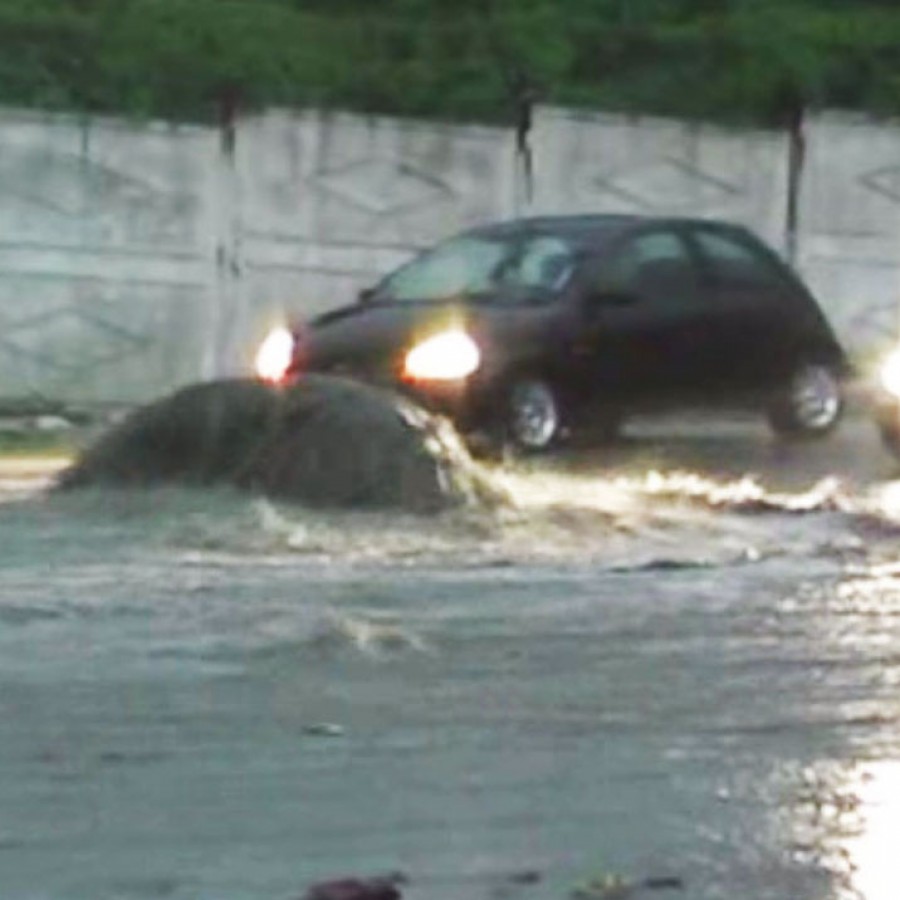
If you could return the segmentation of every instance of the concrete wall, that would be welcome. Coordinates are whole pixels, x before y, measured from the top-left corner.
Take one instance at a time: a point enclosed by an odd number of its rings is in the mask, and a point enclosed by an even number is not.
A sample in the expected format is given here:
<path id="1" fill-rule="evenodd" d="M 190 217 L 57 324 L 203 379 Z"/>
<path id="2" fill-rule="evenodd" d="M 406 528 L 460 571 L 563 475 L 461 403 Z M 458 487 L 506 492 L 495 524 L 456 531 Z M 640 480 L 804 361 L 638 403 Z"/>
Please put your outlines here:
<path id="1" fill-rule="evenodd" d="M 797 264 L 814 290 L 821 296 L 838 331 L 857 352 L 864 354 L 900 338 L 900 139 L 900 127 L 876 124 L 833 114 L 810 121 L 807 131 L 807 151 L 800 211 L 801 230 Z"/>
<path id="2" fill-rule="evenodd" d="M 273 112 L 239 121 L 233 146 L 216 130 L 0 111 L 0 398 L 43 398 L 79 403 L 144 401 L 194 379 L 246 372 L 256 341 L 272 323 L 289 314 L 306 315 L 346 302 L 381 274 L 436 238 L 472 224 L 529 212 L 614 211 L 719 216 L 747 223 L 783 252 L 787 246 L 787 139 L 780 133 L 730 131 L 666 121 L 538 108 L 529 140 L 533 164 L 525 167 L 511 130 L 310 113 Z M 796 258 L 848 346 L 863 355 L 895 332 L 900 283 L 900 129 L 828 115 L 808 121 Z"/>
<path id="3" fill-rule="evenodd" d="M 747 224 L 780 250 L 784 242 L 787 180 L 787 139 L 780 133 L 725 130 L 660 119 L 588 114 L 580 115 L 562 110 L 542 109 L 537 117 L 534 137 L 535 173 L 534 208 L 542 212 L 603 211 L 653 215 L 718 217 Z"/>
<path id="4" fill-rule="evenodd" d="M 43 397 L 76 400 L 135 398 L 152 395 L 159 387 L 195 377 L 198 339 L 215 303 L 209 275 L 215 216 L 209 174 L 216 147 L 216 136 L 203 130 L 124 126 L 113 122 L 91 127 L 72 118 L 6 113 L 0 117 L 0 397 Z"/>

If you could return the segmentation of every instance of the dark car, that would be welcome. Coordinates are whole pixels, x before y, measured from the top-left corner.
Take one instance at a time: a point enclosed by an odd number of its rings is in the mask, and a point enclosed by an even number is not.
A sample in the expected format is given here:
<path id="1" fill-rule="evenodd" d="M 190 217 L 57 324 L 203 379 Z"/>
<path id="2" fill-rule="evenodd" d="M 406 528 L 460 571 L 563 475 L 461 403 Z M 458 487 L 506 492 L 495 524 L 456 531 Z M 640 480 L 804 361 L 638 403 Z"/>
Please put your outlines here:
<path id="1" fill-rule="evenodd" d="M 361 294 L 358 302 L 269 337 L 264 345 L 262 373 L 275 380 L 300 377 L 307 371 L 339 373 L 404 389 L 427 406 L 449 415 L 463 432 L 484 432 L 532 451 L 547 448 L 573 429 L 586 428 L 609 438 L 631 412 L 678 407 L 750 406 L 763 410 L 776 433 L 792 437 L 824 435 L 834 427 L 843 409 L 842 378 L 849 372 L 846 357 L 817 303 L 790 268 L 745 228 L 722 222 L 615 215 L 536 217 L 476 228 L 438 243 Z"/>

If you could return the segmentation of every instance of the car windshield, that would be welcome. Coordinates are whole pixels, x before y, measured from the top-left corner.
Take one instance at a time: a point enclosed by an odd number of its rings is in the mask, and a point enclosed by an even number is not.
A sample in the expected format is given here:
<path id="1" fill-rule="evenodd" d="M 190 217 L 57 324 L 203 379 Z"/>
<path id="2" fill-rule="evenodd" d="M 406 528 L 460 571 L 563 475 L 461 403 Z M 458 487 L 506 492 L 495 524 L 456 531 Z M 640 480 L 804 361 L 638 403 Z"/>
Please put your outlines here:
<path id="1" fill-rule="evenodd" d="M 511 236 L 466 235 L 450 239 L 418 257 L 389 276 L 377 290 L 378 299 L 397 301 L 437 301 L 460 296 L 509 291 L 514 295 L 523 290 L 558 291 L 569 281 L 574 265 L 574 249 L 570 243 L 558 236 L 529 234 Z"/>

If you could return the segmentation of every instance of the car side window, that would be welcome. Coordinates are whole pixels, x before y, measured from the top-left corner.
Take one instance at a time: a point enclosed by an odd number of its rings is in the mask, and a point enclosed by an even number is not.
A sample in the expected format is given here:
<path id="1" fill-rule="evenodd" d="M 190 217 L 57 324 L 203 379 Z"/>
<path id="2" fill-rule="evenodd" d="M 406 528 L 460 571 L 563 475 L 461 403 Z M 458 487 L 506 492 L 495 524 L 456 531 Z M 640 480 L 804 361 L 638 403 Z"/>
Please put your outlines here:
<path id="1" fill-rule="evenodd" d="M 719 232 L 701 229 L 694 233 L 701 252 L 718 284 L 729 287 L 746 288 L 762 288 L 785 287 L 785 278 L 774 263 L 767 256 L 741 241 Z"/>
<path id="2" fill-rule="evenodd" d="M 501 281 L 528 287 L 541 287 L 551 290 L 561 289 L 567 282 L 573 270 L 573 254 L 571 246 L 563 239 L 550 236 L 539 236 L 524 242 L 510 266 L 503 268 Z"/>
<path id="3" fill-rule="evenodd" d="M 677 233 L 670 231 L 658 231 L 639 235 L 626 242 L 605 269 L 601 276 L 602 281 L 618 290 L 661 302 L 680 302 L 684 300 L 685 294 L 696 286 L 696 275 L 693 262 L 686 244 Z"/>
<path id="4" fill-rule="evenodd" d="M 383 282 L 380 292 L 394 300 L 419 300 L 453 296 L 461 293 L 487 290 L 490 286 L 490 274 L 502 262 L 505 250 L 502 243 L 471 236 L 460 236 L 440 244 L 398 269 Z"/>

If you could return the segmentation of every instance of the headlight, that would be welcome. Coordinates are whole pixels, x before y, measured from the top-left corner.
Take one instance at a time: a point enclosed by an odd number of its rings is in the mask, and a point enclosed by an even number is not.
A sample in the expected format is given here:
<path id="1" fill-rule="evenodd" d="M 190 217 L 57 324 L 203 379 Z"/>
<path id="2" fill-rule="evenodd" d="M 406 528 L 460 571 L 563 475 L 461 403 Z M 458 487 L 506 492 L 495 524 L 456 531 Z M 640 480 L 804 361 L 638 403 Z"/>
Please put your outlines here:
<path id="1" fill-rule="evenodd" d="M 894 396 L 900 398 L 900 349 L 896 349 L 883 361 L 880 371 L 880 379 L 882 387 L 889 393 Z"/>
<path id="2" fill-rule="evenodd" d="M 457 380 L 467 377 L 477 370 L 481 361 L 481 353 L 475 341 L 462 330 L 451 330 L 442 332 L 423 341 L 410 350 L 405 359 L 404 376 L 416 380 Z"/>
<path id="3" fill-rule="evenodd" d="M 259 347 L 255 360 L 255 367 L 258 377 L 266 382 L 279 383 L 284 379 L 292 362 L 294 347 L 294 338 L 290 331 L 283 327 L 277 327 L 270 332 Z"/>

